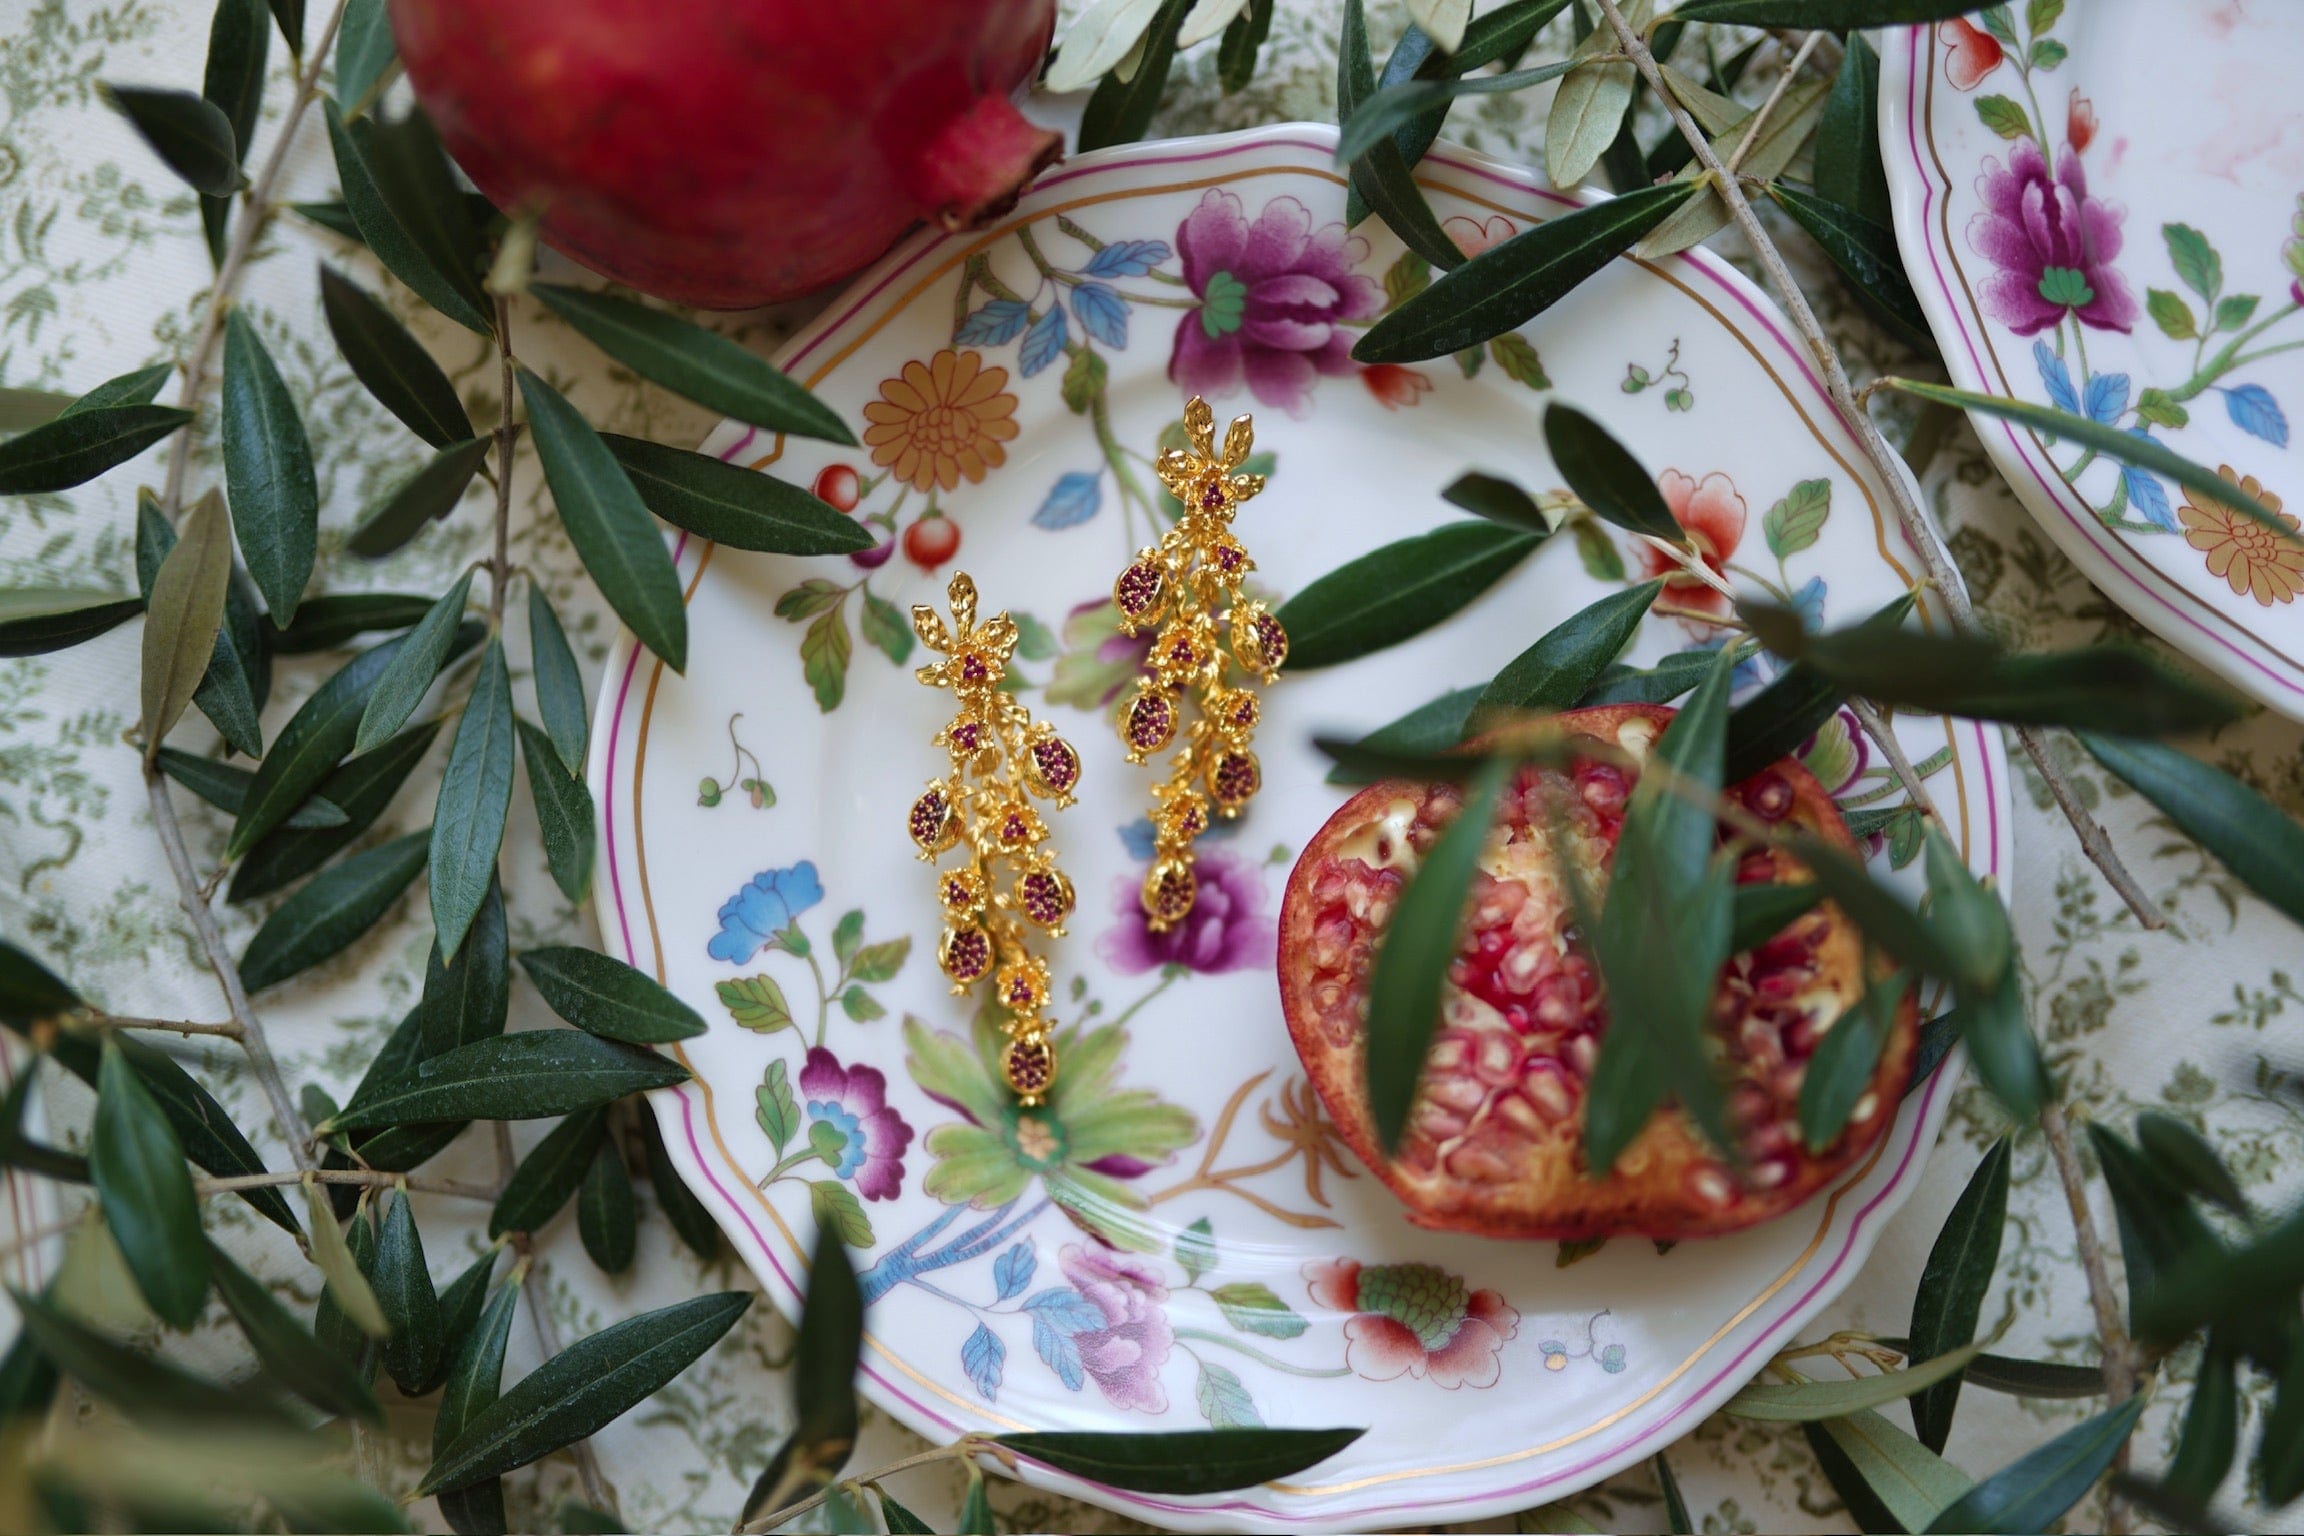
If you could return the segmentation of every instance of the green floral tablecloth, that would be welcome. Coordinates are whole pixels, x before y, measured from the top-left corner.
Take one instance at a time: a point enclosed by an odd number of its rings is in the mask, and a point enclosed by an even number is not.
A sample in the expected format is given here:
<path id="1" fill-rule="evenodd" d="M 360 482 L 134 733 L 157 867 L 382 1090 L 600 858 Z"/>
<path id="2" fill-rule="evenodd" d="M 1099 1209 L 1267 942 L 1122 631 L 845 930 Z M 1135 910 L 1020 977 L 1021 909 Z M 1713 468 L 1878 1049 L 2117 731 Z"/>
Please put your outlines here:
<path id="1" fill-rule="evenodd" d="M 2145 1106 L 2170 1109 L 2206 1127 L 2255 1194 L 2285 1193 L 2304 1127 L 2281 1072 L 2304 1061 L 2279 1038 L 2304 1022 L 2298 935 L 2085 760 L 2073 772 L 2171 921 L 2165 933 L 2142 933 L 2093 872 L 2035 782 L 2019 779 L 2015 908 L 2040 1034 L 2079 1112 L 2124 1123 Z M 179 351 L 210 273 L 191 200 L 95 96 L 97 78 L 196 86 L 208 15 L 199 0 L 0 0 L 0 384 L 72 390 Z M 224 1016 L 167 878 L 123 733 L 134 721 L 137 628 L 57 656 L 0 664 L 0 932 L 42 954 L 113 1012 L 194 1019 Z M 353 381 L 325 334 L 315 296 L 316 262 L 336 260 L 392 293 L 367 260 L 321 232 L 284 217 L 253 272 L 244 301 L 304 407 L 321 469 L 325 588 L 439 591 L 481 549 L 487 526 L 476 503 L 380 566 L 342 553 L 358 508 L 412 465 L 415 445 Z M 633 1530 L 722 1528 L 784 1430 L 787 1326 L 759 1307 L 708 1359 L 597 1440 L 602 1467 Z M 2019 643 L 2080 645 L 2139 634 L 2047 543 L 1989 469 L 1965 425 L 1920 431 L 1926 493 L 1981 604 Z M 262 1010 L 292 1083 L 343 1093 L 416 994 L 430 933 L 421 901 L 404 899 L 394 917 L 336 961 L 264 996 Z M 2067 1208 L 2036 1136 L 2018 1139 L 2009 1231 L 1987 1326 L 2014 1319 L 2002 1349 L 2070 1361 L 2092 1358 L 2093 1336 Z M 1847 1529 L 1797 1430 L 1716 1418 L 1671 1454 L 1703 1531 Z M 1182 135 L 1332 114 L 1336 0 L 1284 0 L 1255 86 L 1232 98 L 1216 91 L 1212 45 L 1184 59 L 1157 131 Z M 11 499 L 0 509 L 0 583 L 125 587 L 130 571 L 133 470 L 71 495 Z M 1854 1284 L 1818 1325 L 1901 1333 L 1935 1228 L 2002 1121 L 1974 1087 L 1963 1089 L 1925 1183 Z M 652 1218 L 636 1265 L 619 1281 L 600 1277 L 564 1220 L 544 1241 L 557 1328 L 569 1337 L 697 1291 L 750 1283 L 726 1256 L 708 1273 Z M 531 305 L 519 305 L 520 353 L 606 428 L 673 442 L 696 441 L 712 423 L 701 413 L 611 366 Z M 594 668 L 613 625 L 523 469 L 514 553 L 544 580 Z M 2086 1404 L 2031 1404 L 1970 1390 L 1948 1453 L 1971 1472 L 1993 1468 L 2084 1414 Z M 520 805 L 504 860 L 515 945 L 594 940 L 591 914 L 568 907 L 552 884 Z M 2295 810 L 2304 809 L 2304 732 L 2260 717 L 2218 743 L 2219 758 Z M 1450 133 L 1490 154 L 1533 158 L 1543 125 L 1541 93 L 1459 102 Z M 307 1306 L 314 1278 L 279 1233 L 236 1203 L 215 1202 L 211 1230 Z M 1653 1475 L 1638 1468 L 1570 1503 L 1604 1529 L 1663 1530 Z M 1115 1516 L 998 1483 L 992 1499 L 1006 1529 L 1131 1529 Z M 491 396 L 495 372 L 479 341 L 393 295 L 472 399 Z M 1821 278 L 1810 283 L 1859 372 L 1905 360 Z M 480 1207 L 436 1199 L 423 1217 L 440 1273 L 482 1244 Z M 184 1050 L 244 1124 L 262 1123 L 261 1097 L 232 1050 Z M 2150 1463 L 2170 1448 L 2193 1361 L 2179 1356 L 2153 1405 L 2139 1449 Z M 307 122 L 287 183 L 289 198 L 332 196 L 334 176 L 316 120 Z M 954 1517 L 959 1479 L 938 1471 L 899 1483 L 903 1498 L 934 1520 Z M 725 319 L 728 333 L 767 351 L 811 308 Z M 538 1529 L 577 1482 L 572 1464 L 556 1457 L 521 1520 Z M 907 1433 L 875 1415 L 854 1465 L 870 1468 L 914 1448 Z M 492 1179 L 494 1152 L 473 1136 L 441 1160 L 450 1176 Z M 224 824 L 182 796 L 197 860 L 219 858 Z M 292 657 L 275 692 L 273 723 L 325 673 Z M 89 1105 L 76 1084 L 51 1099 L 56 1135 L 71 1140 Z M 238 1336 L 214 1329 L 182 1347 L 196 1363 L 224 1364 Z M 385 1474 L 413 1482 L 422 1424 L 399 1424 L 406 1464 Z M 230 907 L 223 917 L 236 948 L 260 914 Z M 1397 6 L 1373 6 L 1380 47 L 1402 23 Z M 193 466 L 193 488 L 220 474 L 211 443 Z M 537 1340 L 521 1329 L 511 1370 L 534 1363 Z M 417 818 L 428 796 L 406 793 L 395 814 Z M 267 135 L 288 92 L 275 81 Z M 413 829 L 389 820 L 374 840 Z"/>

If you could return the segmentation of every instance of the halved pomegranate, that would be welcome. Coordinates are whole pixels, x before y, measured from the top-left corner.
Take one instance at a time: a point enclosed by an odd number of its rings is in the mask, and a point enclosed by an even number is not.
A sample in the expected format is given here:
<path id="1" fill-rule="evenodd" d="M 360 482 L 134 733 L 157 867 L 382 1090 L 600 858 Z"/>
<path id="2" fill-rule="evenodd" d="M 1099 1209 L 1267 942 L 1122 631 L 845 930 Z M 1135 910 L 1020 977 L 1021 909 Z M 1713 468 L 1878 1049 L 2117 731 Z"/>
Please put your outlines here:
<path id="1" fill-rule="evenodd" d="M 1819 906 L 1754 951 L 1734 956 L 1719 976 L 1709 1043 L 1727 1091 L 1736 1157 L 1723 1157 L 1676 1106 L 1657 1114 L 1603 1179 L 1590 1178 L 1583 1154 L 1584 1096 L 1607 1023 L 1597 970 L 1577 931 L 1544 825 L 1549 794 L 1569 807 L 1569 844 L 1595 900 L 1604 892 L 1634 777 L 1613 764 L 1576 758 L 1568 769 L 1528 767 L 1506 792 L 1474 882 L 1471 910 L 1422 1086 L 1396 1159 L 1380 1153 L 1366 1095 L 1362 1041 L 1373 956 L 1405 880 L 1462 804 L 1456 788 L 1394 781 L 1373 785 L 1347 800 L 1313 839 L 1292 871 L 1282 912 L 1282 993 L 1289 1029 L 1312 1080 L 1344 1138 L 1425 1227 L 1498 1236 L 1571 1240 L 1623 1233 L 1675 1239 L 1736 1231 L 1796 1206 L 1863 1155 L 1889 1125 L 1912 1068 L 1918 1007 L 1908 995 L 1867 1090 L 1838 1139 L 1817 1153 L 1806 1149 L 1796 1121 L 1800 1082 L 1817 1043 L 1865 988 L 1861 939 L 1836 906 Z M 1855 845 L 1831 799 L 1804 767 L 1786 758 L 1728 791 L 1756 815 L 1852 850 Z M 1573 711 L 1555 718 L 1567 732 L 1643 756 L 1675 711 L 1630 703 Z M 1762 847 L 1741 854 L 1740 884 L 1806 879 L 1789 855 Z"/>

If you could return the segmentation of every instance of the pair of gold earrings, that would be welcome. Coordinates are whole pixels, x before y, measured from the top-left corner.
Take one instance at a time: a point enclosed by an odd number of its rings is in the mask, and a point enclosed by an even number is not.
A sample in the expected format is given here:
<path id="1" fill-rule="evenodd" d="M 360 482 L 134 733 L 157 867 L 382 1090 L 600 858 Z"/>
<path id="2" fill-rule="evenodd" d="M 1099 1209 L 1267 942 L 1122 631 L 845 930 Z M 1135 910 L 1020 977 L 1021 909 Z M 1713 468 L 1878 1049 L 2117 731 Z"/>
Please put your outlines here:
<path id="1" fill-rule="evenodd" d="M 964 847 L 964 862 L 937 871 L 937 895 L 944 917 L 938 960 L 958 995 L 989 978 L 1004 1021 L 1003 1076 L 1024 1105 L 1039 1104 L 1055 1078 L 1051 972 L 1033 937 L 1060 938 L 1076 900 L 1073 886 L 1058 867 L 1036 801 L 1073 805 L 1082 769 L 1077 751 L 1005 686 L 1019 632 L 1005 611 L 979 621 L 975 582 L 963 571 L 948 584 L 949 621 L 927 604 L 912 608 L 914 633 L 941 659 L 917 671 L 922 684 L 952 691 L 958 710 L 934 739 L 950 761 L 910 807 L 907 829 L 927 863 Z M 1189 915 L 1197 897 L 1194 844 L 1215 817 L 1235 818 L 1261 786 L 1261 769 L 1251 743 L 1262 709 L 1252 682 L 1275 682 L 1288 650 L 1285 630 L 1263 602 L 1245 599 L 1242 584 L 1255 564 L 1230 529 L 1237 507 L 1263 490 L 1263 476 L 1239 472 L 1254 442 L 1250 416 L 1234 419 L 1218 452 L 1208 403 L 1194 396 L 1183 417 L 1188 447 L 1161 452 L 1154 469 L 1183 512 L 1157 545 L 1141 549 L 1115 580 L 1112 595 L 1123 635 L 1157 627 L 1143 674 L 1114 721 L 1128 761 L 1137 765 L 1181 740 L 1166 778 L 1153 787 L 1154 854 L 1139 893 L 1148 928 L 1163 933 Z"/>

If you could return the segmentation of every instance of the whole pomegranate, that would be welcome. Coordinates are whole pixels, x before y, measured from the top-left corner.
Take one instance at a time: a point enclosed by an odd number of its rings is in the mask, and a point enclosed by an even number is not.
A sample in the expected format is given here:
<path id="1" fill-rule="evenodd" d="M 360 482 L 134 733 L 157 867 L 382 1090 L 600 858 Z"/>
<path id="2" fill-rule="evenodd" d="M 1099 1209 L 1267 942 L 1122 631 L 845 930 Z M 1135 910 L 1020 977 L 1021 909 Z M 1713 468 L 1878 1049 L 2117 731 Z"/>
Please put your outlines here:
<path id="1" fill-rule="evenodd" d="M 396 45 L 418 96 L 459 164 L 498 207 L 538 212 L 544 241 L 590 268 L 648 294 L 711 308 L 746 308 L 794 296 L 860 269 L 922 218 L 964 229 L 999 213 L 1061 149 L 1061 137 L 1026 123 L 1008 97 L 1039 65 L 1053 25 L 1055 0 L 877 0 L 870 6 L 791 0 L 390 0 Z"/>
<path id="2" fill-rule="evenodd" d="M 1287 884 L 1281 930 L 1283 1004 L 1294 1044 L 1341 1135 L 1426 1227 L 1502 1236 L 1569 1240 L 1624 1233 L 1674 1239 L 1731 1232 L 1782 1213 L 1817 1191 L 1864 1154 L 1889 1125 L 1910 1073 L 1917 1037 L 1917 1005 L 1908 995 L 1868 1088 L 1838 1139 L 1817 1153 L 1806 1148 L 1796 1120 L 1802 1074 L 1819 1041 L 1865 989 L 1861 940 L 1835 906 L 1817 907 L 1754 951 L 1733 956 L 1718 978 L 1711 1035 L 1738 1157 L 1724 1160 L 1676 1106 L 1652 1119 L 1604 1179 L 1592 1179 L 1583 1159 L 1584 1097 L 1608 1023 L 1596 972 L 1557 874 L 1546 805 L 1567 806 L 1570 845 L 1596 898 L 1605 888 L 1634 776 L 1610 764 L 1580 758 L 1567 769 L 1528 767 L 1504 796 L 1480 868 L 1422 1087 L 1396 1158 L 1382 1156 L 1367 1103 L 1362 1044 L 1373 955 L 1407 877 L 1462 804 L 1454 787 L 1381 782 L 1347 800 L 1309 844 Z M 1787 757 L 1729 791 L 1757 816 L 1854 849 L 1835 805 L 1807 770 Z M 1675 712 L 1655 705 L 1613 705 L 1557 716 L 1570 733 L 1643 755 Z M 1805 879 L 1788 854 L 1761 848 L 1741 855 L 1740 884 Z"/>

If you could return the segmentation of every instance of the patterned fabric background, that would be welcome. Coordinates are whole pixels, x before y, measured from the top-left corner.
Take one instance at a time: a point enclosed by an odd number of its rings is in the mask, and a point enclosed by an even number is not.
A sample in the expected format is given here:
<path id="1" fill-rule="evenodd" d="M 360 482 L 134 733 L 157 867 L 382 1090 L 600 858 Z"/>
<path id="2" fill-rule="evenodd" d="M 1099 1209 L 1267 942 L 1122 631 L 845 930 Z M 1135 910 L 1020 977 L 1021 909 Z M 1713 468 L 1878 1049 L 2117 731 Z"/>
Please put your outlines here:
<path id="1" fill-rule="evenodd" d="M 2072 770 L 2172 922 L 2165 933 L 2143 934 L 2095 875 L 2038 785 L 2019 780 L 2017 918 L 2038 1030 L 2078 1112 L 2125 1124 L 2143 1106 L 2167 1108 L 2205 1127 L 2256 1197 L 2277 1198 L 2304 1145 L 2304 1119 L 2280 1075 L 2304 1060 L 2276 1042 L 2304 1017 L 2296 934 L 2084 758 Z M 210 275 L 193 201 L 94 94 L 97 78 L 195 87 L 209 16 L 199 0 L 0 0 L 0 382 L 71 391 L 178 352 Z M 225 1013 L 166 879 L 124 733 L 133 723 L 136 625 L 59 656 L 0 664 L 0 925 L 116 1013 L 213 1020 Z M 368 564 L 341 551 L 359 507 L 413 465 L 417 446 L 360 390 L 328 341 L 315 295 L 317 261 L 342 263 L 409 317 L 486 419 L 495 371 L 478 338 L 427 315 L 341 241 L 285 215 L 261 254 L 243 300 L 305 409 L 321 477 L 323 589 L 440 590 L 481 550 L 488 525 L 477 499 L 386 563 Z M 699 1365 L 596 1442 L 629 1529 L 722 1529 L 784 1431 L 789 1328 L 762 1306 Z M 1924 428 L 1913 455 L 1977 599 L 2018 643 L 2069 646 L 2141 635 L 2051 548 L 1990 471 L 1965 424 Z M 395 916 L 338 959 L 266 995 L 261 1008 L 290 1079 L 343 1095 L 418 990 L 430 930 L 421 901 L 404 897 Z M 2092 1359 L 2093 1338 L 2066 1205 L 2036 1137 L 2018 1139 L 2009 1231 L 1986 1327 L 2015 1318 L 2001 1349 L 2066 1361 Z M 1715 1419 L 1671 1454 L 1704 1532 L 1847 1528 L 1795 1428 Z M 1284 0 L 1255 84 L 1236 97 L 1217 92 L 1213 43 L 1181 60 L 1157 133 L 1191 134 L 1333 114 L 1335 0 Z M 68 495 L 12 499 L 0 511 L 0 582 L 126 588 L 136 471 Z M 1901 1333 L 1935 1228 L 2002 1121 L 1973 1086 L 1963 1090 L 1921 1192 L 1890 1228 L 1866 1270 L 1818 1325 Z M 570 1337 L 701 1290 L 750 1284 L 728 1257 L 705 1273 L 658 1218 L 644 1218 L 641 1258 L 618 1282 L 585 1261 L 565 1216 L 543 1240 L 559 1332 Z M 704 414 L 611 366 L 530 302 L 515 309 L 521 355 L 607 429 L 689 445 L 712 425 Z M 594 669 L 613 628 L 523 465 L 514 552 L 547 586 Z M 1992 1469 L 2085 1414 L 2088 1404 L 2031 1403 L 1969 1390 L 1948 1453 L 1971 1473 Z M 514 945 L 596 941 L 591 913 L 569 908 L 550 881 L 522 799 L 504 859 Z M 2259 717 L 2217 743 L 2218 758 L 2295 811 L 2304 811 L 2304 731 Z M 1539 160 L 1545 92 L 1460 101 L 1450 135 L 1492 155 Z M 208 1206 L 210 1230 L 308 1310 L 315 1273 L 243 1205 L 221 1200 Z M 1662 1530 L 1665 1519 L 1652 1473 L 1640 1467 L 1570 1502 L 1604 1529 Z M 998 1481 L 992 1496 L 1004 1529 L 1096 1531 L 1137 1526 Z M 1860 375 L 1909 361 L 1819 275 L 1810 285 Z M 480 1206 L 434 1199 L 422 1212 L 437 1273 L 483 1244 Z M 183 1052 L 245 1126 L 266 1121 L 233 1049 Z M 315 115 L 290 165 L 288 199 L 332 197 L 335 177 Z M 2140 1443 L 2154 1462 L 2172 1446 L 2193 1359 L 2177 1358 Z M 953 1519 L 961 1482 L 948 1468 L 898 1480 L 899 1495 L 933 1521 Z M 547 1528 L 558 1500 L 577 1491 L 573 1463 L 556 1456 L 516 1526 Z M 811 306 L 719 322 L 747 345 L 770 351 Z M 851 1468 L 867 1470 L 915 1448 L 910 1436 L 876 1414 Z M 219 858 L 224 822 L 179 794 L 197 860 Z M 325 673 L 290 657 L 272 711 L 278 721 Z M 75 1141 L 89 1098 L 73 1083 L 50 1100 L 58 1138 Z M 491 1179 L 492 1150 L 467 1137 L 437 1171 Z M 181 1346 L 194 1363 L 222 1366 L 239 1337 L 218 1329 Z M 402 1422 L 407 1464 L 373 1469 L 393 1484 L 413 1483 L 426 1426 Z M 429 797 L 419 787 L 369 841 L 411 831 Z M 233 907 L 223 914 L 236 949 L 262 914 Z M 1371 18 L 1382 50 L 1404 19 L 1385 3 Z M 193 488 L 221 476 L 211 442 L 194 462 Z M 1537 1510 L 1482 1529 L 1557 1529 Z M 516 1332 L 512 1373 L 535 1363 L 536 1338 Z M 276 48 L 267 137 L 286 95 Z M 544 1018 L 532 995 L 516 994 L 514 1025 Z"/>

